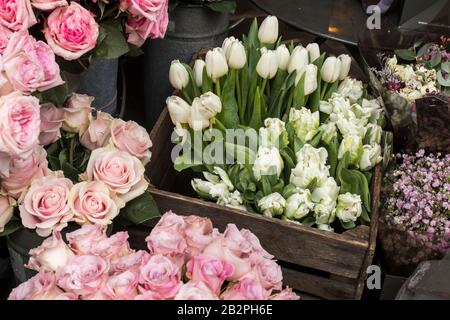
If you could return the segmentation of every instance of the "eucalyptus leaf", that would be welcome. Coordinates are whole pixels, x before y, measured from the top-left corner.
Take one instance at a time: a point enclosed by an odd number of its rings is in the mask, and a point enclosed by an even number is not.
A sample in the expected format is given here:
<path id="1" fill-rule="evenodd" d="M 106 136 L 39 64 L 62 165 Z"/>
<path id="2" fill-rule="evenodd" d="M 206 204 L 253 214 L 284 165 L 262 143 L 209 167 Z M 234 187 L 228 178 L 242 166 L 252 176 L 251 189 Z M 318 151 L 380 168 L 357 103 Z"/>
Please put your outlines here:
<path id="1" fill-rule="evenodd" d="M 395 50 L 395 54 L 400 58 L 407 61 L 413 61 L 416 59 L 416 55 L 414 51 L 410 49 L 397 49 L 399 50 Z"/>
<path id="2" fill-rule="evenodd" d="M 447 79 L 444 78 L 441 70 L 440 69 L 437 73 L 437 80 L 440 85 L 446 87 L 450 87 L 450 76 L 447 76 Z"/>
<path id="3" fill-rule="evenodd" d="M 428 64 L 430 68 L 433 68 L 439 65 L 442 59 L 442 56 L 440 51 L 435 52 L 437 53 L 426 63 Z"/>

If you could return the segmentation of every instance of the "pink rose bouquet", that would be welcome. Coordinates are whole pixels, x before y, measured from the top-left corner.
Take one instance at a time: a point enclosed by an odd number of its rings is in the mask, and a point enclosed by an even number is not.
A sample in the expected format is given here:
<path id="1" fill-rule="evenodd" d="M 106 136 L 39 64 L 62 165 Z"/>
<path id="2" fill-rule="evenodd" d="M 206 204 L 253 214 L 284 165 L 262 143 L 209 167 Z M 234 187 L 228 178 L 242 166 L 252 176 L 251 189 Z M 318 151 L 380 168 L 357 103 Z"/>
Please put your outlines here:
<path id="1" fill-rule="evenodd" d="M 299 300 L 298 296 L 288 288 L 283 290 L 281 269 L 273 258 L 260 245 L 257 237 L 248 230 L 240 230 L 234 225 L 229 225 L 223 234 L 213 228 L 210 219 L 193 216 L 186 217 L 169 212 L 164 214 L 147 239 L 150 252 L 131 250 L 127 240 L 128 236 L 126 232 L 120 232 L 107 238 L 104 228 L 93 225 L 86 225 L 74 232 L 67 235 L 69 246 L 64 243 L 57 231 L 39 247 L 30 251 L 31 258 L 27 266 L 39 272 L 36 276 L 14 289 L 9 296 L 9 300 L 33 300 L 46 299 L 63 300 L 74 299 L 93 300 L 276 300 Z M 241 265 L 225 259 L 221 251 L 232 251 L 234 255 L 248 262 L 250 267 L 247 272 L 240 272 L 237 278 L 235 272 Z M 171 251 L 167 249 L 156 251 L 157 247 L 163 244 L 163 240 L 154 243 L 155 238 L 163 237 L 168 243 L 178 243 L 181 236 L 185 240 L 181 250 Z M 187 244 L 197 235 L 203 239 L 207 238 L 210 243 L 215 245 L 197 247 L 198 251 L 189 251 Z M 169 233 L 160 232 L 170 227 L 177 231 L 171 235 L 178 240 L 173 241 Z M 214 238 L 223 240 L 219 246 Z"/>

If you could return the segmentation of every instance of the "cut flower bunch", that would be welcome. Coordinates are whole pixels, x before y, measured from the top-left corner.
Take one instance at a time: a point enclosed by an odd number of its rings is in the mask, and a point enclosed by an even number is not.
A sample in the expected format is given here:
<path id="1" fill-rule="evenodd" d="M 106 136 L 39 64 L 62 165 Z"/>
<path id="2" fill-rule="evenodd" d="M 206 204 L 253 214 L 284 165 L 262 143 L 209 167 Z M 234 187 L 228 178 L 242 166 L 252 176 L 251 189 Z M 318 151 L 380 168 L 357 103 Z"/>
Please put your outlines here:
<path id="1" fill-rule="evenodd" d="M 306 45 L 282 44 L 278 34 L 278 22 L 276 17 L 268 16 L 259 27 L 255 20 L 242 42 L 232 37 L 225 39 L 222 47 L 209 50 L 204 59 L 197 59 L 192 67 L 174 60 L 168 74 L 172 85 L 181 95 L 167 98 L 167 107 L 176 132 L 174 140 L 182 151 L 174 161 L 175 169 L 179 171 L 191 168 L 205 177 L 192 179 L 192 186 L 199 196 L 229 207 L 251 211 L 331 231 L 340 223 L 344 229 L 353 228 L 360 219 L 368 223 L 371 204 L 369 186 L 372 170 L 381 160 L 381 146 L 383 110 L 379 100 L 371 98 L 364 89 L 362 82 L 348 76 L 352 59 L 346 54 L 336 57 L 321 53 L 318 45 L 314 43 Z"/>
<path id="2" fill-rule="evenodd" d="M 247 229 L 240 230 L 233 224 L 229 224 L 223 234 L 214 228 L 210 219 L 196 216 L 183 217 L 167 211 L 146 239 L 149 252 L 142 250 L 135 251 L 130 248 L 127 232 L 119 232 L 109 237 L 105 235 L 105 228 L 99 225 L 87 225 L 78 230 L 67 235 L 68 245 L 63 241 L 59 232 L 55 231 L 41 246 L 30 251 L 30 259 L 27 266 L 39 273 L 13 290 L 9 296 L 10 300 L 171 300 L 296 300 L 300 298 L 288 288 L 282 289 L 282 273 L 280 267 L 269 253 L 262 248 L 257 237 Z"/>

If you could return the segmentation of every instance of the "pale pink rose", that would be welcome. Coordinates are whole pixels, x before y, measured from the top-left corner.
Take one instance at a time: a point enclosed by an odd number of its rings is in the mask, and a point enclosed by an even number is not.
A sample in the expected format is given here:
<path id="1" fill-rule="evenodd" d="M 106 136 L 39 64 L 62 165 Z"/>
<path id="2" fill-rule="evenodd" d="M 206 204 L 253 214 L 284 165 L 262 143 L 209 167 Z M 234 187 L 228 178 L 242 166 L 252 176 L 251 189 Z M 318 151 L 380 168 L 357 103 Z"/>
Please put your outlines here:
<path id="1" fill-rule="evenodd" d="M 111 261 L 113 261 L 130 254 L 133 252 L 130 248 L 128 241 L 128 232 L 118 232 L 108 238 L 102 240 L 95 245 L 91 247 L 90 253 L 96 255 L 100 256 Z"/>
<path id="2" fill-rule="evenodd" d="M 141 162 L 136 157 L 132 156 L 126 152 L 109 147 L 96 149 L 92 152 L 87 166 L 85 178 L 89 181 L 100 181 L 106 184 L 111 191 L 115 192 L 122 203 L 119 203 L 119 207 L 123 207 L 125 203 L 143 194 L 148 187 L 148 183 L 145 178 L 145 169 Z"/>
<path id="3" fill-rule="evenodd" d="M 278 293 L 270 296 L 269 299 L 270 300 L 299 300 L 300 298 L 297 294 L 293 292 L 291 288 L 287 288 Z"/>
<path id="4" fill-rule="evenodd" d="M 128 270 L 121 273 L 115 274 L 109 278 L 106 282 L 105 286 L 104 291 L 111 299 L 116 300 L 133 300 L 138 294 L 137 288 L 139 275 L 137 270 Z"/>
<path id="5" fill-rule="evenodd" d="M 252 254 L 258 254 L 258 255 L 267 259 L 272 259 L 275 257 L 274 256 L 267 252 L 261 245 L 259 240 L 256 235 L 253 234 L 250 230 L 246 229 L 241 229 L 240 232 L 243 237 L 250 243 L 252 250 Z"/>
<path id="6" fill-rule="evenodd" d="M 233 224 L 228 224 L 226 229 L 223 234 L 227 247 L 234 252 L 237 256 L 246 255 L 250 255 L 252 252 L 252 246 L 250 242 L 246 240 L 237 227 Z"/>
<path id="7" fill-rule="evenodd" d="M 80 143 L 85 147 L 91 151 L 101 147 L 105 146 L 110 136 L 110 125 L 114 118 L 110 114 L 105 112 L 97 111 L 95 117 L 91 112 L 89 115 L 89 125 L 86 131 L 81 135 L 80 139 Z"/>
<path id="8" fill-rule="evenodd" d="M 254 265 L 252 273 L 249 274 L 249 277 L 252 277 L 258 281 L 265 289 L 270 290 L 274 289 L 275 290 L 282 290 L 282 282 L 283 278 L 281 268 L 276 262 L 276 261 L 263 258 L 260 258 L 257 264 Z"/>
<path id="9" fill-rule="evenodd" d="M 63 57 L 66 60 L 73 60 L 77 59 L 94 48 L 96 44 L 99 33 L 99 27 L 92 13 L 75 2 L 71 2 L 69 6 L 61 7 L 56 8 L 48 17 L 45 22 L 43 31 L 47 42 L 56 55 Z"/>
<path id="10" fill-rule="evenodd" d="M 59 65 L 56 63 L 54 54 L 50 47 L 43 41 L 37 41 L 33 36 L 29 35 L 27 30 L 14 33 L 9 40 L 8 45 L 4 51 L 3 58 L 3 66 L 6 75 L 13 88 L 18 91 L 29 93 L 36 91 L 44 91 L 63 84 L 64 82 L 60 75 Z"/>
<path id="11" fill-rule="evenodd" d="M 139 250 L 128 255 L 121 257 L 117 259 L 111 263 L 111 267 L 112 271 L 117 272 L 123 272 L 127 270 L 135 269 L 137 270 L 141 264 L 143 260 L 143 259 L 148 258 L 149 254 L 148 252 L 141 250 Z"/>
<path id="12" fill-rule="evenodd" d="M 169 299 L 175 296 L 182 285 L 179 268 L 168 258 L 162 255 L 158 254 L 145 259 L 140 269 L 139 283 L 145 291 L 151 291 L 159 295 L 164 299 Z"/>
<path id="13" fill-rule="evenodd" d="M 8 95 L 0 97 L 0 154 L 5 153 L 12 157 L 20 157 L 24 158 L 30 156 L 36 144 L 37 144 L 40 131 L 40 111 L 39 100 L 32 96 L 25 96 L 18 92 L 14 92 Z"/>
<path id="14" fill-rule="evenodd" d="M 89 116 L 93 110 L 91 106 L 94 97 L 89 96 L 84 94 L 80 94 L 74 93 L 68 99 L 65 104 L 65 118 L 61 128 L 65 131 L 73 133 L 79 133 L 80 136 L 86 131 L 89 125 Z"/>
<path id="15" fill-rule="evenodd" d="M 62 238 L 60 231 L 55 231 L 52 236 L 43 241 L 43 242 L 40 246 L 29 251 L 30 258 L 27 266 L 25 267 L 38 271 L 49 271 L 53 272 L 61 267 L 65 266 L 68 262 L 74 255 L 74 254 L 67 245 Z"/>
<path id="16" fill-rule="evenodd" d="M 32 153 L 28 157 L 24 158 L 17 157 L 10 160 L 9 165 L 9 176 L 1 176 L 3 189 L 14 198 L 18 199 L 23 192 L 28 189 L 34 179 L 37 179 L 50 174 L 51 172 L 48 166 L 47 155 L 45 150 L 41 145 L 36 145 Z"/>
<path id="17" fill-rule="evenodd" d="M 77 295 L 73 293 L 67 292 L 68 293 L 63 293 L 53 298 L 55 299 L 52 300 L 78 300 L 78 295 Z"/>
<path id="18" fill-rule="evenodd" d="M 45 104 L 41 105 L 40 114 L 41 122 L 40 127 L 39 144 L 44 145 L 48 145 L 56 141 L 61 138 L 60 130 L 65 117 L 65 112 L 63 108 L 57 108 L 54 104 L 50 103 Z"/>
<path id="19" fill-rule="evenodd" d="M 36 229 L 37 234 L 43 237 L 50 235 L 52 231 L 59 231 L 66 227 L 68 222 L 72 220 L 73 214 L 68 204 L 69 192 L 73 185 L 72 181 L 66 178 L 52 175 L 42 177 L 33 181 L 29 189 L 24 193 L 24 197 L 20 201 L 19 209 L 23 225 L 27 228 Z"/>
<path id="20" fill-rule="evenodd" d="M 13 31 L 25 30 L 34 25 L 37 21 L 32 9 L 30 1 L 26 0 L 1 0 L 0 5 L 0 25 L 1 25 Z"/>
<path id="21" fill-rule="evenodd" d="M 218 296 L 213 293 L 203 282 L 199 281 L 189 281 L 182 286 L 177 294 L 173 300 L 218 300 Z"/>
<path id="22" fill-rule="evenodd" d="M 4 228 L 6 224 L 10 221 L 13 216 L 14 211 L 15 201 L 14 199 L 6 195 L 4 195 L 0 193 L 0 233 L 4 231 Z"/>
<path id="23" fill-rule="evenodd" d="M 36 275 L 12 290 L 7 300 L 52 300 L 64 293 L 63 291 L 56 286 L 55 276 L 54 273 L 48 272 L 41 272 Z"/>
<path id="24" fill-rule="evenodd" d="M 78 255 L 82 255 L 87 254 L 91 251 L 91 248 L 96 246 L 98 243 L 107 238 L 106 234 L 105 227 L 101 225 L 83 225 L 81 228 L 74 231 L 65 235 L 69 243 L 71 250 Z"/>
<path id="25" fill-rule="evenodd" d="M 164 227 L 174 225 L 174 224 L 179 225 L 180 228 L 184 229 L 186 226 L 185 218 L 181 216 L 176 214 L 170 210 L 168 211 L 162 215 L 156 226 L 159 227 Z"/>
<path id="26" fill-rule="evenodd" d="M 269 296 L 269 292 L 263 288 L 259 282 L 253 279 L 249 278 L 244 278 L 237 283 L 222 294 L 221 299 L 224 300 L 267 300 Z"/>
<path id="27" fill-rule="evenodd" d="M 233 275 L 234 271 L 234 266 L 229 263 L 211 256 L 203 255 L 199 255 L 192 258 L 186 265 L 187 269 L 186 276 L 193 281 L 198 281 L 202 282 L 207 285 L 212 292 L 216 295 L 220 295 L 221 288 L 225 280 Z"/>
<path id="28" fill-rule="evenodd" d="M 81 297 L 83 301 L 84 300 L 103 300 L 101 301 L 108 300 L 112 300 L 105 292 L 105 287 L 108 277 L 105 277 L 105 281 L 103 283 L 97 290 L 95 293 L 84 295 Z"/>
<path id="29" fill-rule="evenodd" d="M 119 209 L 113 199 L 113 196 L 107 186 L 103 183 L 99 181 L 92 181 L 88 182 L 81 182 L 77 184 L 71 189 L 68 202 L 71 209 L 74 214 L 74 220 L 79 224 L 97 224 L 106 225 L 110 224 L 115 217 L 119 214 Z"/>
<path id="30" fill-rule="evenodd" d="M 46 12 L 51 11 L 58 7 L 63 6 L 67 6 L 68 4 L 69 3 L 65 0 L 31 0 L 31 3 L 33 7 L 42 11 Z"/>
<path id="31" fill-rule="evenodd" d="M 9 40 L 11 37 L 13 33 L 12 31 L 2 25 L 0 25 L 0 55 L 2 55 L 8 44 Z"/>
<path id="32" fill-rule="evenodd" d="M 93 294 L 100 290 L 108 277 L 109 266 L 107 261 L 101 257 L 92 255 L 83 255 L 79 256 L 76 256 L 71 259 L 67 265 L 59 269 L 56 273 L 57 282 L 58 286 L 67 291 L 83 296 L 88 296 Z"/>
<path id="33" fill-rule="evenodd" d="M 120 150 L 125 151 L 141 160 L 144 166 L 150 161 L 151 155 L 150 149 L 152 145 L 149 134 L 145 128 L 133 121 L 128 121 L 126 122 L 121 119 L 114 119 L 111 124 L 111 141 L 116 148 Z"/>
<path id="34" fill-rule="evenodd" d="M 185 251 L 187 247 L 186 241 L 184 237 L 183 230 L 179 225 L 175 224 L 168 226 L 155 226 L 148 237 L 145 240 L 149 249 L 152 254 L 160 254 L 173 256 L 180 255 L 184 255 Z"/>
<path id="35" fill-rule="evenodd" d="M 212 242 L 213 238 L 212 234 L 213 230 L 213 226 L 211 220 L 207 218 L 195 216 L 189 216 L 184 218 L 186 223 L 185 232 L 185 238 L 188 246 L 187 250 L 190 256 L 199 255 L 207 245 Z"/>
<path id="36" fill-rule="evenodd" d="M 135 296 L 134 300 L 163 300 L 163 298 L 158 294 L 154 292 L 150 291 L 145 291 L 139 294 L 140 295 Z"/>

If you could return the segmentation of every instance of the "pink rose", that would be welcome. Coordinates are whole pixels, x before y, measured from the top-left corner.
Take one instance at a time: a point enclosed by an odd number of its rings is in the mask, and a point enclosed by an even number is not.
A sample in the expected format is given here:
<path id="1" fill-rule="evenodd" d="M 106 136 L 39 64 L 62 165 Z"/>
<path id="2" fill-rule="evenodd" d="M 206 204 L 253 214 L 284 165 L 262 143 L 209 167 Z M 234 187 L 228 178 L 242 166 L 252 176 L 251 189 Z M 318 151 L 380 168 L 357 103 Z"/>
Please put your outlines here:
<path id="1" fill-rule="evenodd" d="M 25 267 L 38 271 L 50 271 L 54 272 L 61 267 L 65 266 L 68 262 L 74 255 L 74 254 L 63 240 L 59 231 L 55 231 L 52 236 L 46 239 L 40 246 L 29 251 L 30 258 L 27 266 Z"/>
<path id="2" fill-rule="evenodd" d="M 46 12 L 51 11 L 58 7 L 63 6 L 67 6 L 68 4 L 69 3 L 65 0 L 31 0 L 31 3 L 33 7 L 42 11 Z"/>
<path id="3" fill-rule="evenodd" d="M 173 300 L 218 300 L 218 296 L 217 296 L 202 282 L 189 281 L 182 286 L 177 294 Z"/>
<path id="4" fill-rule="evenodd" d="M 140 269 L 139 282 L 143 289 L 149 291 L 156 293 L 164 299 L 169 299 L 175 296 L 182 285 L 179 269 L 170 259 L 162 255 L 158 254 L 148 258 L 143 263 Z"/>
<path id="5" fill-rule="evenodd" d="M 42 41 L 38 41 L 32 36 L 27 33 L 29 32 L 25 30 L 20 32 L 16 32 L 9 41 L 3 55 L 3 66 L 5 73 L 11 84 L 15 90 L 30 93 L 36 91 L 44 91 L 63 84 L 64 82 L 61 77 L 59 67 L 55 60 L 55 55 L 48 45 Z"/>
<path id="6" fill-rule="evenodd" d="M 136 269 L 138 269 L 141 264 L 143 260 L 149 257 L 149 255 L 146 251 L 140 250 L 121 257 L 117 259 L 111 263 L 111 269 L 115 272 L 123 272 L 127 270 Z"/>
<path id="7" fill-rule="evenodd" d="M 168 21 L 168 0 L 123 0 L 120 5 L 121 9 L 129 11 L 129 19 L 127 25 L 133 26 L 132 29 L 140 31 L 136 34 L 131 33 L 126 30 L 132 36 L 128 39 L 130 43 L 137 42 L 136 45 L 139 46 L 149 37 L 153 39 L 159 38 L 163 38 L 167 29 Z M 145 18 L 145 22 L 141 21 Z M 141 25 L 137 28 L 135 27 Z M 130 42 L 131 37 L 132 42 Z"/>
<path id="8" fill-rule="evenodd" d="M 37 144 L 40 131 L 40 119 L 39 100 L 32 96 L 24 96 L 18 92 L 14 92 L 8 95 L 0 97 L 0 154 L 5 153 L 12 157 L 20 157 L 24 158 L 30 156 L 36 144 Z"/>
<path id="9" fill-rule="evenodd" d="M 76 256 L 70 260 L 67 265 L 59 269 L 56 273 L 57 282 L 58 286 L 67 291 L 83 296 L 88 296 L 94 294 L 101 289 L 108 276 L 109 265 L 107 261 L 101 257 L 92 255 L 83 255 L 79 256 Z"/>
<path id="10" fill-rule="evenodd" d="M 63 293 L 55 297 L 54 298 L 53 300 L 78 300 L 78 295 L 77 295 L 73 293 Z"/>
<path id="11" fill-rule="evenodd" d="M 282 290 L 282 282 L 283 278 L 281 268 L 276 262 L 277 261 L 261 258 L 258 262 L 253 268 L 253 276 L 265 289 L 270 290 L 274 289 L 275 290 Z"/>
<path id="12" fill-rule="evenodd" d="M 21 158 L 17 157 L 10 160 L 9 165 L 9 176 L 1 176 L 3 189 L 10 195 L 16 199 L 29 187 L 34 179 L 37 179 L 50 174 L 50 169 L 48 168 L 47 155 L 45 150 L 42 146 L 36 145 L 31 155 L 25 158 Z"/>
<path id="13" fill-rule="evenodd" d="M 213 238 L 212 234 L 213 230 L 213 226 L 211 220 L 207 218 L 195 216 L 189 216 L 184 218 L 186 223 L 185 232 L 185 237 L 188 247 L 188 253 L 192 256 L 200 254 L 207 245 L 212 242 Z"/>
<path id="14" fill-rule="evenodd" d="M 106 225 L 110 224 L 115 217 L 119 214 L 119 209 L 113 199 L 109 189 L 104 183 L 97 181 L 92 181 L 90 182 L 81 182 L 77 184 L 71 189 L 68 202 L 71 209 L 74 214 L 74 220 L 79 224 L 97 224 Z"/>
<path id="15" fill-rule="evenodd" d="M 111 140 L 115 147 L 120 150 L 125 151 L 141 160 L 144 166 L 150 161 L 151 155 L 150 149 L 152 145 L 149 135 L 145 128 L 144 128 L 133 121 L 128 121 L 126 122 L 120 119 L 114 119 L 111 124 Z"/>
<path id="16" fill-rule="evenodd" d="M 64 293 L 63 291 L 56 286 L 55 275 L 52 273 L 41 272 L 36 275 L 12 290 L 11 294 L 9 295 L 8 300 L 52 300 Z"/>
<path id="17" fill-rule="evenodd" d="M 144 175 L 145 171 L 144 167 L 140 161 L 126 152 L 107 147 L 97 149 L 92 152 L 86 170 L 86 177 L 88 181 L 100 181 L 106 184 L 111 191 L 115 192 L 122 202 L 118 207 L 123 207 L 125 203 L 143 194 L 148 187 L 148 183 L 145 179 Z"/>
<path id="18" fill-rule="evenodd" d="M 79 229 L 67 234 L 66 237 L 69 243 L 69 246 L 74 253 L 78 255 L 82 255 L 87 254 L 91 251 L 91 248 L 96 246 L 98 243 L 107 238 L 104 226 L 95 224 L 96 225 L 84 225 Z"/>
<path id="19" fill-rule="evenodd" d="M 159 227 L 164 227 L 174 225 L 174 224 L 179 225 L 180 228 L 184 229 L 186 226 L 185 218 L 181 216 L 176 214 L 170 210 L 163 214 L 158 222 L 156 226 Z"/>
<path id="20" fill-rule="evenodd" d="M 42 105 L 41 104 L 40 114 L 41 122 L 40 127 L 39 144 L 44 145 L 48 145 L 56 141 L 61 138 L 60 129 L 64 120 L 65 114 L 64 109 L 56 107 L 53 103 L 47 103 Z"/>
<path id="21" fill-rule="evenodd" d="M 43 31 L 48 44 L 57 55 L 62 57 L 66 60 L 73 60 L 77 59 L 95 47 L 99 33 L 99 27 L 94 18 L 93 13 L 84 8 L 76 2 L 71 2 L 69 6 L 61 7 L 56 8 L 49 16 L 45 22 Z"/>
<path id="22" fill-rule="evenodd" d="M 118 232 L 108 238 L 102 240 L 95 245 L 91 247 L 90 253 L 96 255 L 100 256 L 111 261 L 113 261 L 122 257 L 128 255 L 132 253 L 128 241 L 128 237 L 129 237 L 127 232 Z"/>
<path id="23" fill-rule="evenodd" d="M 193 281 L 200 281 L 207 285 L 212 292 L 216 295 L 219 295 L 221 290 L 222 285 L 226 279 L 232 276 L 234 272 L 234 266 L 227 262 L 220 260 L 216 258 L 205 255 L 199 255 L 192 258 L 186 265 L 187 269 L 187 277 Z"/>
<path id="24" fill-rule="evenodd" d="M 142 16 L 137 16 L 129 15 L 125 25 L 125 31 L 128 36 L 127 38 L 127 42 L 137 47 L 141 47 L 145 42 L 146 39 L 150 37 L 150 35 L 153 25 L 152 21 Z"/>
<path id="25" fill-rule="evenodd" d="M 179 225 L 175 224 L 167 226 L 155 226 L 148 237 L 145 240 L 149 249 L 152 254 L 160 254 L 173 256 L 180 255 L 184 255 L 185 251 L 187 247 L 186 241 L 184 237 L 183 230 Z"/>
<path id="26" fill-rule="evenodd" d="M 52 230 L 59 231 L 66 227 L 68 222 L 72 219 L 73 215 L 68 204 L 68 199 L 70 190 L 74 184 L 69 179 L 56 176 L 45 176 L 33 181 L 30 187 L 26 192 L 23 199 L 20 203 L 19 207 L 21 219 L 23 224 L 26 228 L 35 229 L 38 235 L 45 237 L 51 234 Z"/>
<path id="27" fill-rule="evenodd" d="M 269 292 L 264 289 L 258 281 L 248 278 L 246 278 L 239 281 L 239 282 L 222 294 L 221 299 L 224 300 L 267 300 L 269 296 Z"/>
<path id="28" fill-rule="evenodd" d="M 249 255 L 252 251 L 252 246 L 250 242 L 246 240 L 246 239 L 241 233 L 237 227 L 233 224 L 228 224 L 226 229 L 223 234 L 227 247 L 231 250 L 237 255 L 243 255 L 241 254 Z"/>
<path id="29" fill-rule="evenodd" d="M 4 195 L 0 193 L 0 233 L 4 231 L 4 228 L 6 224 L 10 221 L 13 216 L 15 201 L 14 199 L 8 196 Z"/>
<path id="30" fill-rule="evenodd" d="M 154 292 L 150 291 L 146 291 L 142 293 L 136 296 L 135 296 L 134 300 L 163 300 L 160 295 Z"/>
<path id="31" fill-rule="evenodd" d="M 291 288 L 287 288 L 278 293 L 270 296 L 269 299 L 270 300 L 299 300 L 300 298 L 298 295 L 293 292 Z"/>
<path id="32" fill-rule="evenodd" d="M 75 133 L 79 133 L 80 136 L 86 131 L 89 125 L 89 116 L 93 110 L 91 106 L 92 102 L 94 98 L 90 96 L 82 94 L 78 94 L 74 93 L 68 99 L 65 104 L 65 117 L 64 121 L 62 125 L 63 130 L 68 132 Z"/>
<path id="33" fill-rule="evenodd" d="M 138 272 L 135 270 L 128 270 L 121 273 L 116 274 L 110 277 L 106 282 L 104 291 L 111 299 L 116 300 L 133 300 L 138 293 L 137 287 L 138 285 Z"/>
<path id="34" fill-rule="evenodd" d="M 89 125 L 86 131 L 81 135 L 80 140 L 81 144 L 88 149 L 92 151 L 105 145 L 110 136 L 110 125 L 114 118 L 109 114 L 105 112 L 97 111 L 95 117 L 91 112 L 89 115 Z"/>
<path id="35" fill-rule="evenodd" d="M 26 30 L 37 22 L 36 17 L 35 17 L 29 0 L 2 0 L 0 4 L 0 25 L 5 27 L 12 31 Z"/>
<path id="36" fill-rule="evenodd" d="M 0 55 L 2 55 L 8 44 L 9 40 L 11 37 L 13 33 L 12 31 L 2 25 L 0 25 Z"/>
<path id="37" fill-rule="evenodd" d="M 247 229 L 241 229 L 240 232 L 243 237 L 247 240 L 250 245 L 252 249 L 252 254 L 257 254 L 267 259 L 272 259 L 275 257 L 269 253 L 262 247 L 258 238 L 252 232 Z"/>

